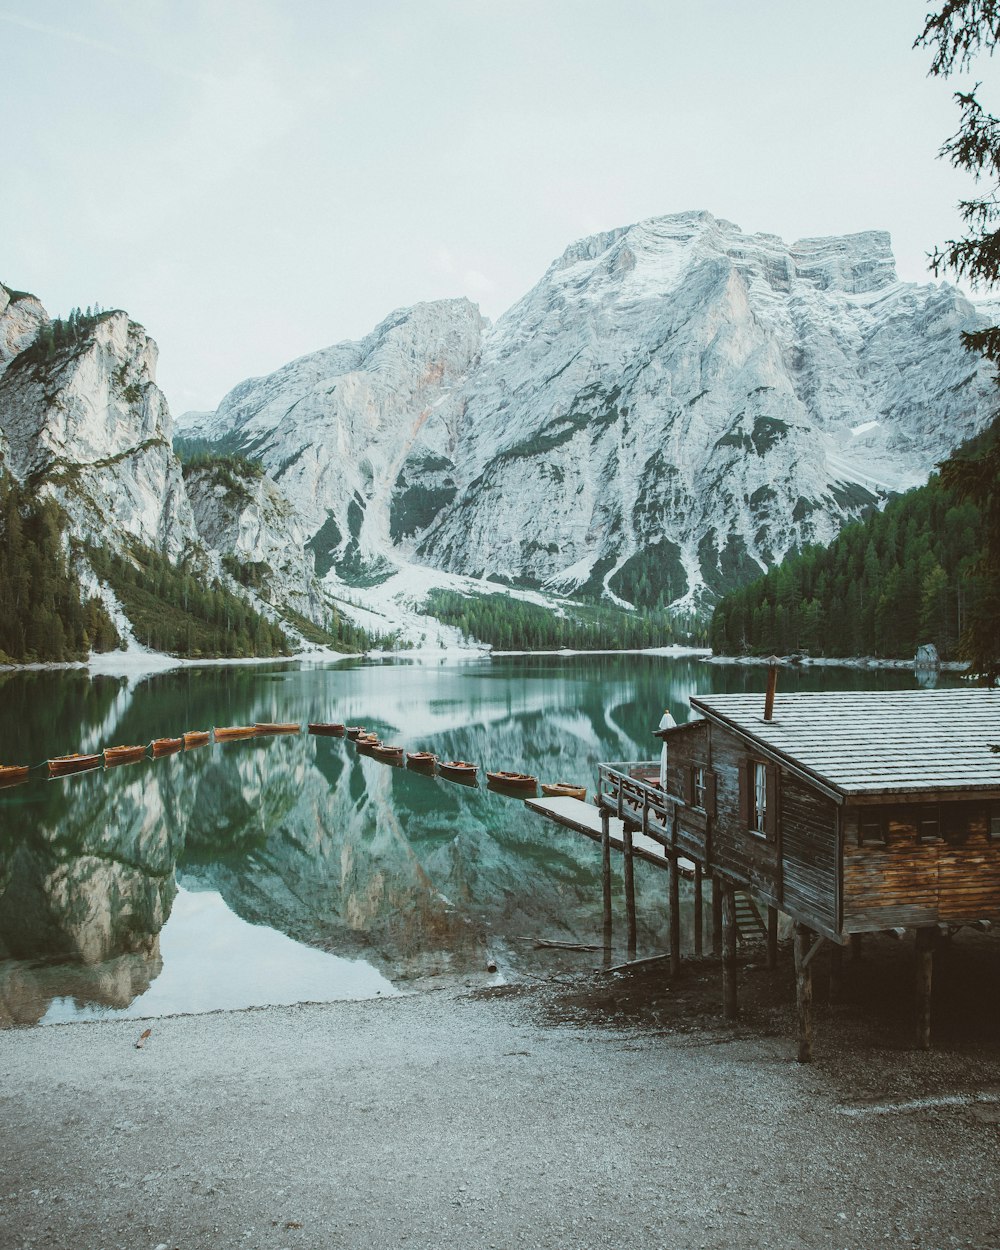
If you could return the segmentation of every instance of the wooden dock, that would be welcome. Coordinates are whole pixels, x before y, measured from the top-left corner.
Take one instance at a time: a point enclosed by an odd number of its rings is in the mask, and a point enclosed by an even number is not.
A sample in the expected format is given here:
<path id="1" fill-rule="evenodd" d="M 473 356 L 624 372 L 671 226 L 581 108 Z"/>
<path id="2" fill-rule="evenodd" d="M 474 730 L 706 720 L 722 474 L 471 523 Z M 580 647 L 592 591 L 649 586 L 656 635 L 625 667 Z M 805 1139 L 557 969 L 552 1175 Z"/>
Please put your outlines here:
<path id="1" fill-rule="evenodd" d="M 600 842 L 602 837 L 602 820 L 600 811 L 593 805 L 577 799 L 565 797 L 524 800 L 526 806 L 555 822 Z M 654 838 L 638 832 L 632 834 L 632 855 L 663 868 L 668 866 L 668 858 L 665 846 Z M 609 838 L 611 847 L 621 852 L 625 852 L 624 822 L 616 817 L 609 820 Z M 682 857 L 678 861 L 678 867 L 682 875 L 693 877 L 695 869 L 694 862 Z"/>

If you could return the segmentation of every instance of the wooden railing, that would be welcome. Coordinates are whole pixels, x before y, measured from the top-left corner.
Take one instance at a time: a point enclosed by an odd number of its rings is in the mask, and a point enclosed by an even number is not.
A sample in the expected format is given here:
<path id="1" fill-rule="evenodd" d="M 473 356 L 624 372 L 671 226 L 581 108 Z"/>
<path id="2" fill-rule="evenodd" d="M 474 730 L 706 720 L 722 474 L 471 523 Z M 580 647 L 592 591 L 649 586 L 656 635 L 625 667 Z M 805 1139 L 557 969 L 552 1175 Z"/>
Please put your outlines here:
<path id="1" fill-rule="evenodd" d="M 658 775 L 658 762 L 603 762 L 598 769 L 598 806 L 625 820 L 667 848 L 690 856 L 698 862 L 704 862 L 706 850 L 705 812 L 688 807 L 681 798 L 667 793 L 649 779 Z M 686 818 L 682 824 L 677 818 L 682 815 Z"/>
<path id="2" fill-rule="evenodd" d="M 643 832 L 666 845 L 671 844 L 671 830 L 678 801 L 645 778 L 658 774 L 658 761 L 648 762 L 616 762 L 599 764 L 598 777 L 598 797 L 600 806 L 611 810 L 619 817 L 640 825 Z"/>

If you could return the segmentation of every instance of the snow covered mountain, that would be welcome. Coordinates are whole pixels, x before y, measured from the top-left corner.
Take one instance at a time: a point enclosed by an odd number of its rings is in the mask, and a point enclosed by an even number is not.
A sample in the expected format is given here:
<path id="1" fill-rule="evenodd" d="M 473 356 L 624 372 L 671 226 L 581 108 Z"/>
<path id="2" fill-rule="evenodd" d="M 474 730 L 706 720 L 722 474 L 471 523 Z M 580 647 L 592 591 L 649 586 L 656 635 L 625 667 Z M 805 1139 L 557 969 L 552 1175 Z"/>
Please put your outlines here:
<path id="1" fill-rule="evenodd" d="M 787 243 L 696 212 L 658 218 L 575 242 L 494 326 L 464 298 L 421 304 L 392 313 L 363 340 L 328 347 L 234 388 L 215 413 L 187 413 L 177 422 L 185 438 L 262 463 L 182 467 L 172 445 L 173 421 L 155 381 L 156 345 L 123 311 L 77 320 L 71 336 L 53 345 L 53 324 L 36 298 L 0 287 L 0 466 L 63 504 L 74 535 L 120 547 L 134 540 L 176 557 L 189 553 L 272 616 L 287 608 L 322 624 L 334 604 L 368 629 L 450 646 L 456 632 L 420 616 L 420 604 L 433 586 L 472 591 L 510 584 L 538 603 L 551 593 L 603 596 L 629 604 L 698 609 L 804 542 L 828 540 L 865 507 L 924 480 L 935 463 L 987 422 L 994 392 L 988 369 L 961 347 L 960 332 L 983 324 L 986 316 L 953 286 L 898 281 L 887 235 L 877 232 Z"/>
<path id="2" fill-rule="evenodd" d="M 630 603 L 698 606 L 806 541 L 827 541 L 865 506 L 923 481 L 936 461 L 985 424 L 992 385 L 985 367 L 961 348 L 959 333 L 982 322 L 974 305 L 950 285 L 901 283 L 896 277 L 888 235 L 878 232 L 786 244 L 773 235 L 751 235 L 706 213 L 683 213 L 592 236 L 569 247 L 528 294 L 491 328 L 467 300 L 439 301 L 395 312 L 362 341 L 328 348 L 234 388 L 216 413 L 189 431 L 261 460 L 307 530 L 317 572 L 329 585 L 362 587 L 410 564 L 537 588 L 604 594 Z"/>

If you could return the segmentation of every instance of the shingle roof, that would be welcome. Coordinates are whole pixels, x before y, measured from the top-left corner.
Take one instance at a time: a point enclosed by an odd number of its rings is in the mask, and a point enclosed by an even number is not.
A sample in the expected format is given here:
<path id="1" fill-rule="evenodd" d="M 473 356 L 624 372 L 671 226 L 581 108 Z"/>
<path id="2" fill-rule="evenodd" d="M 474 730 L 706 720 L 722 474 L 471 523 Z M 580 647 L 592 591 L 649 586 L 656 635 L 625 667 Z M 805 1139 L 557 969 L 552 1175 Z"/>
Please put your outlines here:
<path id="1" fill-rule="evenodd" d="M 1000 689 L 961 689 L 776 694 L 772 721 L 763 721 L 764 694 L 693 696 L 691 705 L 712 719 L 727 725 L 791 761 L 845 795 L 960 790 L 1000 790 L 1000 754 L 991 753 L 990 744 L 1000 744 Z"/>

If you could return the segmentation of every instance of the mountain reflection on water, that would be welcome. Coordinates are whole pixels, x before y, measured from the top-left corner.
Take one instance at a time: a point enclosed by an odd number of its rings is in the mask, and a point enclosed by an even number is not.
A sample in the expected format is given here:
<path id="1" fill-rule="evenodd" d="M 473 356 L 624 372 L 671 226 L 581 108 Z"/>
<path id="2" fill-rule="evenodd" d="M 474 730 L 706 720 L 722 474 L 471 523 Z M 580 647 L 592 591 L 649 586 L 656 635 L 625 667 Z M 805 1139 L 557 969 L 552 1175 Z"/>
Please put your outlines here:
<path id="1" fill-rule="evenodd" d="M 0 1026 L 129 1009 L 136 1014 L 253 1004 L 254 967 L 260 1002 L 386 993 L 441 977 L 482 978 L 489 948 L 507 976 L 551 971 L 581 958 L 533 951 L 534 937 L 592 943 L 600 928 L 599 854 L 594 842 L 544 821 L 515 799 L 382 764 L 343 739 L 308 736 L 305 722 L 335 719 L 367 726 L 389 742 L 555 780 L 585 781 L 591 791 L 600 761 L 652 758 L 659 743 L 649 735 L 666 705 L 683 722 L 691 692 L 763 689 L 764 671 L 644 655 L 511 656 L 491 660 L 363 662 L 185 669 L 136 680 L 91 677 L 79 671 L 11 674 L 0 678 L 0 761 L 36 763 L 53 755 L 151 739 L 193 728 L 277 720 L 301 720 L 303 734 L 232 741 L 137 764 L 0 790 Z M 666 942 L 666 875 L 641 863 L 636 872 L 641 949 L 663 949 Z M 913 674 L 833 670 L 783 671 L 783 690 L 913 686 Z M 194 898 L 212 891 L 218 898 L 215 935 L 225 926 L 226 943 L 214 943 L 207 929 L 193 946 Z M 230 915 L 312 947 L 298 959 L 288 945 L 262 955 L 253 932 L 230 923 Z M 160 940 L 181 887 L 186 901 L 170 929 L 172 954 Z M 172 960 L 170 993 L 151 990 L 166 961 Z M 211 977 L 199 965 L 198 942 L 206 954 L 218 945 Z M 245 986 L 238 1003 L 224 993 L 227 980 Z M 693 913 L 687 884 L 684 939 L 689 940 Z M 315 949 L 337 956 L 320 969 Z M 184 996 L 178 984 L 202 987 Z"/>

